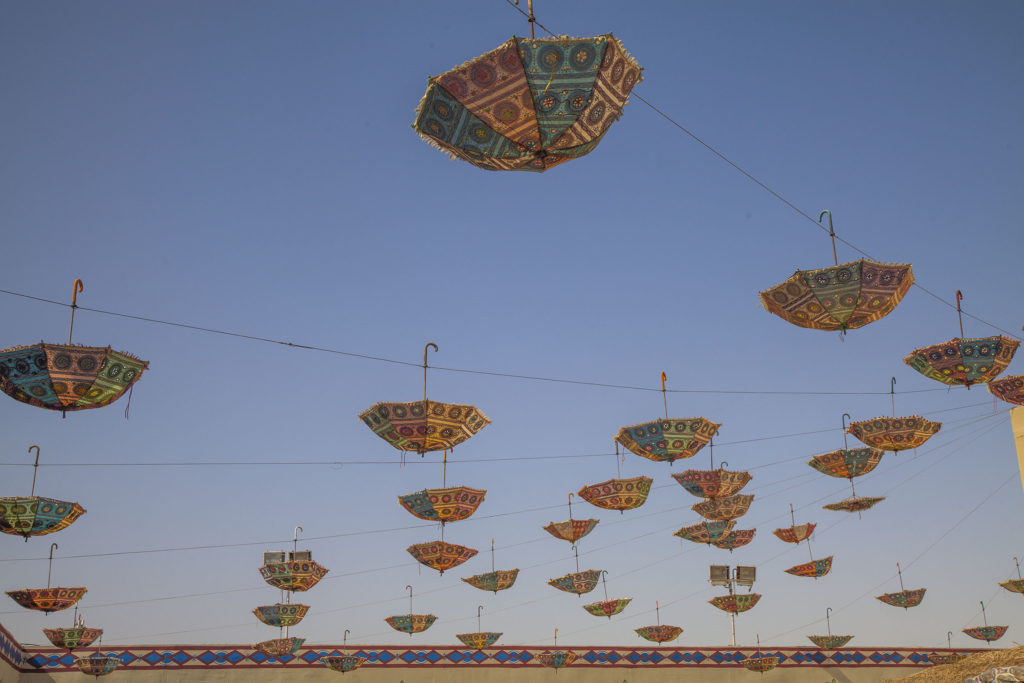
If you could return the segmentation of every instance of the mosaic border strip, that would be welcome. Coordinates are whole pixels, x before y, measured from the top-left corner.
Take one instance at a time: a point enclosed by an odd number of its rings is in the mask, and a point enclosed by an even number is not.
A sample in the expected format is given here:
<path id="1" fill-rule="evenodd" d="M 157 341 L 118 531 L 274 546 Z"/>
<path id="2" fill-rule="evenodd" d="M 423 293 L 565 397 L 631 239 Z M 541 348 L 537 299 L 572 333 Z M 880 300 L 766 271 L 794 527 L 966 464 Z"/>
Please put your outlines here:
<path id="1" fill-rule="evenodd" d="M 1 624 L 0 627 L 0 658 L 17 670 L 21 670 L 27 657 L 20 644 Z"/>

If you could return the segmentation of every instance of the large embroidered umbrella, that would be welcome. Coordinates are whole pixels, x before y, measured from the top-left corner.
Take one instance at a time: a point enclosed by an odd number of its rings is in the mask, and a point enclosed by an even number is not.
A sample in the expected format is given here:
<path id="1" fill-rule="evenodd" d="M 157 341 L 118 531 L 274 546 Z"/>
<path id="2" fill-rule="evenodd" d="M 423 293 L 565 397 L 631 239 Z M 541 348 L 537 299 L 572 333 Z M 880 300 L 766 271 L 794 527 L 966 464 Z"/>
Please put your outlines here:
<path id="1" fill-rule="evenodd" d="M 261 576 L 268 584 L 285 591 L 307 591 L 317 584 L 330 570 L 310 559 L 292 559 L 287 561 L 273 562 L 268 562 L 259 568 Z"/>
<path id="2" fill-rule="evenodd" d="M 607 591 L 606 582 L 607 571 L 602 571 L 602 585 L 604 590 L 605 600 L 584 605 L 582 606 L 586 611 L 595 616 L 604 616 L 609 618 L 614 615 L 621 613 L 631 600 L 632 597 L 609 599 Z"/>
<path id="3" fill-rule="evenodd" d="M 495 570 L 495 562 L 494 539 L 491 539 L 492 572 L 472 576 L 461 579 L 465 582 L 478 589 L 491 591 L 495 593 L 500 590 L 504 590 L 510 588 L 515 582 L 518 575 L 519 569 L 517 568 L 509 570 Z"/>
<path id="4" fill-rule="evenodd" d="M 557 669 L 570 665 L 577 659 L 577 655 L 571 651 L 565 651 L 556 649 L 553 651 L 544 650 L 546 651 L 537 654 L 537 658 L 541 665 L 555 669 L 557 674 Z M 557 647 L 557 635 L 558 629 L 554 628 L 554 647 Z"/>
<path id="5" fill-rule="evenodd" d="M 578 540 L 591 532 L 600 521 L 597 519 L 590 519 L 580 520 L 572 518 L 571 509 L 571 502 L 574 494 L 568 493 L 569 519 L 562 522 L 552 522 L 542 528 L 555 537 L 568 542 L 574 546 Z"/>
<path id="6" fill-rule="evenodd" d="M 963 333 L 961 304 L 962 294 L 958 289 L 956 293 L 956 307 L 959 320 L 960 336 L 943 343 L 914 350 L 904 359 L 905 363 L 927 377 L 946 384 L 969 386 L 976 383 L 987 383 L 1003 372 L 1007 367 L 1019 345 L 1018 341 L 1001 335 L 976 339 L 965 339 Z"/>
<path id="7" fill-rule="evenodd" d="M 907 608 L 919 605 L 923 599 L 926 588 L 910 590 L 905 590 L 902 580 L 902 572 L 898 562 L 897 567 L 901 591 L 896 593 L 884 594 L 880 596 L 876 596 L 876 599 L 886 604 L 893 606 Z"/>
<path id="8" fill-rule="evenodd" d="M 1022 579 L 1018 558 L 1014 557 L 1014 560 L 1017 567 L 1018 579 L 1016 580 L 1011 579 L 1007 581 L 999 583 L 1000 586 L 1011 592 L 1024 594 L 1024 577 Z"/>
<path id="9" fill-rule="evenodd" d="M 111 655 L 105 655 L 98 652 L 87 657 L 76 658 L 74 662 L 77 667 L 84 673 L 88 675 L 92 675 L 98 678 L 112 673 L 122 662 L 118 657 Z"/>
<path id="10" fill-rule="evenodd" d="M 879 450 L 896 452 L 919 447 L 941 429 L 941 423 L 933 422 L 917 415 L 900 417 L 895 416 L 894 388 L 896 381 L 892 376 L 890 384 L 890 392 L 892 417 L 879 417 L 868 420 L 852 422 L 847 429 L 847 433 L 851 434 L 867 445 Z"/>
<path id="11" fill-rule="evenodd" d="M 711 544 L 729 535 L 736 523 L 734 520 L 720 520 L 710 521 L 706 520 L 694 525 L 683 527 L 673 534 L 680 537 L 693 542 Z"/>
<path id="12" fill-rule="evenodd" d="M 992 394 L 1004 401 L 1017 405 L 1024 405 L 1024 375 L 1011 375 L 998 380 L 994 380 L 987 383 L 987 387 Z"/>
<path id="13" fill-rule="evenodd" d="M 86 511 L 76 502 L 69 502 L 34 496 L 36 477 L 39 465 L 39 446 L 33 444 L 28 450 L 35 450 L 35 458 L 31 491 L 29 497 L 0 497 L 0 532 L 23 536 L 27 543 L 28 537 L 54 533 L 67 527 L 79 518 Z"/>
<path id="14" fill-rule="evenodd" d="M 784 570 L 787 573 L 797 576 L 816 578 L 826 575 L 831 571 L 833 556 L 828 556 L 821 559 L 813 559 L 807 563 L 799 564 Z"/>
<path id="15" fill-rule="evenodd" d="M 822 649 L 832 650 L 843 647 L 855 636 L 849 635 L 835 635 L 831 634 L 830 623 L 830 617 L 831 607 L 827 607 L 826 612 L 827 635 L 811 635 L 805 636 L 810 640 L 818 647 Z"/>
<path id="16" fill-rule="evenodd" d="M 305 638 L 291 637 L 284 637 L 262 641 L 253 645 L 253 649 L 263 653 L 271 657 L 285 657 L 294 655 L 301 647 L 305 641 Z"/>
<path id="17" fill-rule="evenodd" d="M 966 635 L 979 640 L 984 640 L 988 643 L 997 640 L 1003 636 L 1007 630 L 1009 626 L 989 626 L 987 623 L 987 617 L 985 613 L 985 607 L 982 600 L 981 604 L 984 626 L 978 627 L 966 628 L 962 630 Z"/>
<path id="18" fill-rule="evenodd" d="M 720 538 L 710 543 L 718 548 L 727 549 L 731 552 L 736 548 L 744 546 L 751 542 L 756 532 L 756 529 L 738 530 L 731 532 Z"/>
<path id="19" fill-rule="evenodd" d="M 547 583 L 553 587 L 565 592 L 574 593 L 578 595 L 592 591 L 596 586 L 600 578 L 601 570 L 585 570 L 569 574 L 549 580 Z"/>
<path id="20" fill-rule="evenodd" d="M 413 589 L 411 585 L 407 585 L 406 588 L 409 592 L 410 610 L 410 614 L 392 616 L 385 618 L 386 623 L 394 629 L 411 635 L 425 630 L 429 628 L 433 625 L 437 618 L 434 614 L 412 614 L 412 605 Z"/>
<path id="21" fill-rule="evenodd" d="M 442 576 L 445 570 L 460 565 L 476 555 L 478 551 L 475 549 L 439 540 L 410 546 L 407 550 L 416 560 L 422 564 L 438 571 Z"/>
<path id="22" fill-rule="evenodd" d="M 320 657 L 319 661 L 324 664 L 327 668 L 343 674 L 354 670 L 366 663 L 367 657 L 349 654 L 339 653 Z M 350 631 L 346 628 L 343 634 L 343 649 L 347 644 L 347 636 Z"/>
<path id="23" fill-rule="evenodd" d="M 719 468 L 706 471 L 700 470 L 689 470 L 671 475 L 685 489 L 694 496 L 713 499 L 730 496 L 739 492 L 752 478 L 747 471 L 728 471 L 724 469 L 725 462 Z"/>
<path id="24" fill-rule="evenodd" d="M 439 489 L 425 489 L 421 491 L 399 497 L 398 501 L 405 509 L 418 518 L 433 521 L 439 521 L 443 524 L 448 522 L 464 520 L 471 516 L 483 501 L 486 491 L 474 489 L 467 487 L 452 487 Z"/>
<path id="25" fill-rule="evenodd" d="M 834 266 L 813 270 L 797 271 L 786 281 L 760 294 L 762 304 L 766 310 L 797 326 L 813 329 L 845 332 L 878 320 L 892 312 L 910 288 L 914 281 L 911 264 L 883 264 L 864 259 L 839 265 L 837 257 L 831 211 L 825 210 L 819 214 L 819 223 L 826 214 L 829 220 L 829 232 L 832 239 Z"/>
<path id="26" fill-rule="evenodd" d="M 755 606 L 762 596 L 760 594 L 752 593 L 742 594 L 732 593 L 728 595 L 717 596 L 708 602 L 717 608 L 721 610 L 735 614 L 749 610 Z"/>
<path id="27" fill-rule="evenodd" d="M 86 647 L 103 635 L 103 629 L 85 627 L 83 616 L 79 615 L 76 605 L 73 620 L 73 627 L 44 628 L 43 631 L 49 641 L 56 647 L 66 649 L 71 652 L 78 648 Z"/>
<path id="28" fill-rule="evenodd" d="M 635 629 L 635 632 L 641 637 L 652 642 L 662 643 L 674 640 L 683 632 L 683 628 L 672 625 L 660 625 L 660 605 L 656 600 L 656 624 Z"/>
<path id="29" fill-rule="evenodd" d="M 47 585 L 46 589 L 25 589 L 5 592 L 7 595 L 24 608 L 41 611 L 48 613 L 69 608 L 79 601 L 88 590 L 84 587 L 51 587 L 53 551 L 60 547 L 55 543 L 51 543 L 49 553 L 49 564 Z"/>
<path id="30" fill-rule="evenodd" d="M 666 373 L 661 372 L 661 387 L 666 418 L 620 428 L 614 439 L 632 453 L 654 461 L 674 463 L 677 459 L 690 458 L 711 441 L 721 425 L 702 417 L 686 418 L 669 418 L 667 404 Z"/>
<path id="31" fill-rule="evenodd" d="M 461 634 L 456 634 L 456 636 L 463 644 L 476 650 L 480 650 L 493 644 L 499 639 L 502 634 L 501 632 L 483 632 L 481 622 L 482 605 L 478 605 L 478 632 Z"/>
<path id="32" fill-rule="evenodd" d="M 0 351 L 0 390 L 17 400 L 35 406 L 63 412 L 82 410 L 106 406 L 121 397 L 140 378 L 148 363 L 129 354 L 106 347 L 77 346 L 71 344 L 77 296 L 83 289 L 81 280 L 76 280 L 73 289 L 68 343 L 64 345 L 41 342 L 37 344 L 16 347 Z"/>
<path id="33" fill-rule="evenodd" d="M 639 507 L 645 502 L 650 491 L 653 480 L 645 476 L 626 479 L 613 479 L 598 483 L 584 486 L 578 491 L 578 495 L 588 502 L 600 508 L 623 511 Z"/>
<path id="34" fill-rule="evenodd" d="M 424 376 L 424 397 L 422 401 L 402 403 L 386 402 L 376 403 L 358 416 L 376 434 L 400 451 L 423 454 L 429 451 L 446 451 L 465 441 L 492 421 L 475 406 L 443 403 L 427 400 L 426 386 L 428 349 L 432 347 L 436 352 L 438 347 L 433 343 L 427 343 L 424 348 L 423 366 Z"/>
<path id="35" fill-rule="evenodd" d="M 715 499 L 710 499 L 693 505 L 691 509 L 707 519 L 714 520 L 733 520 L 746 514 L 754 498 L 754 494 L 734 494 L 736 495 Z"/>
<path id="36" fill-rule="evenodd" d="M 596 147 L 613 121 L 619 118 L 634 85 L 642 79 L 641 68 L 611 34 L 585 38 L 558 37 L 534 40 L 531 8 L 531 38 L 514 37 L 496 49 L 429 80 L 429 86 L 418 107 L 414 128 L 422 139 L 448 153 L 454 159 L 461 159 L 486 170 L 524 170 L 541 172 L 563 162 L 587 154 Z"/>
<path id="37" fill-rule="evenodd" d="M 865 475 L 875 469 L 884 455 L 884 451 L 873 448 L 865 448 L 849 449 L 846 437 L 846 419 L 850 417 L 848 413 L 843 413 L 842 420 L 844 448 L 813 457 L 807 464 L 822 473 L 832 477 L 849 479 L 852 483 L 853 478 Z"/>
<path id="38" fill-rule="evenodd" d="M 757 636 L 757 649 L 754 654 L 744 659 L 741 663 L 746 669 L 762 674 L 775 668 L 780 661 L 778 655 L 768 655 L 760 653 L 759 634 Z"/>
<path id="39" fill-rule="evenodd" d="M 279 603 L 272 605 L 259 606 L 253 610 L 254 615 L 263 623 L 269 626 L 281 628 L 291 626 L 300 623 L 309 610 L 310 606 L 297 603 Z"/>

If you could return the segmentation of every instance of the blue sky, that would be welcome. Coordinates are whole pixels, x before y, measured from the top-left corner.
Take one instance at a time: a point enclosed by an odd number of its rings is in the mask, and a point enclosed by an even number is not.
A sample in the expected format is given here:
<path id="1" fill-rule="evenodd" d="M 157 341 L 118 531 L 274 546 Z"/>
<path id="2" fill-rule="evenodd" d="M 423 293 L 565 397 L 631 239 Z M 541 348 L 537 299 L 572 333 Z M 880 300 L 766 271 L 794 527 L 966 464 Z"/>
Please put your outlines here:
<path id="1" fill-rule="evenodd" d="M 955 311 L 916 287 L 892 315 L 845 337 L 793 327 L 763 311 L 756 294 L 802 269 L 832 264 L 828 235 L 634 98 L 595 152 L 542 174 L 491 173 L 451 160 L 419 140 L 409 126 L 428 79 L 529 30 L 521 15 L 502 0 L 462 2 L 4 3 L 0 25 L 0 170 L 6 258 L 0 289 L 66 302 L 76 276 L 85 282 L 82 306 L 414 363 L 427 342 L 437 342 L 436 366 L 654 388 L 667 372 L 671 414 L 705 416 L 723 424 L 714 455 L 752 473 L 755 504 L 739 526 L 759 529 L 753 543 L 733 553 L 680 543 L 671 532 L 699 519 L 669 473 L 708 465 L 705 453 L 671 468 L 628 456 L 621 473 L 656 479 L 646 506 L 619 516 L 581 503 L 573 512 L 602 520 L 581 545 L 581 568 L 608 569 L 609 596 L 633 596 L 629 609 L 610 621 L 585 614 L 578 599 L 545 585 L 576 567 L 570 549 L 540 529 L 565 517 L 565 494 L 616 475 L 611 439 L 618 429 L 662 414 L 659 393 L 434 370 L 428 379 L 431 399 L 476 404 L 494 423 L 454 452 L 447 481 L 489 490 L 475 518 L 446 528 L 446 539 L 483 552 L 442 577 L 416 566 L 404 549 L 439 533 L 395 505 L 395 496 L 441 483 L 439 459 L 413 457 L 407 466 L 355 416 L 379 400 L 415 400 L 423 391 L 416 367 L 293 348 L 82 311 L 76 315 L 75 342 L 124 349 L 152 362 L 130 404 L 61 417 L 11 401 L 2 406 L 3 465 L 29 463 L 28 445 L 40 444 L 43 458 L 37 493 L 81 502 L 89 512 L 59 536 L 0 539 L 4 590 L 43 585 L 49 539 L 58 543 L 54 582 L 90 588 L 80 607 L 110 642 L 253 642 L 274 636 L 249 611 L 279 598 L 257 573 L 263 549 L 283 548 L 297 524 L 329 576 L 302 599 L 313 608 L 293 633 L 314 642 L 408 642 L 382 619 L 408 610 L 404 586 L 415 586 L 415 610 L 440 616 L 413 644 L 455 644 L 454 634 L 476 630 L 476 613 L 508 643 L 546 643 L 557 626 L 560 644 L 643 645 L 632 629 L 654 622 L 654 600 L 693 646 L 728 643 L 729 619 L 709 605 L 708 563 L 757 564 L 762 602 L 737 621 L 740 642 L 790 645 L 823 631 L 825 607 L 833 607 L 832 631 L 857 634 L 852 644 L 938 645 L 981 619 L 978 602 L 1020 642 L 1019 598 L 997 588 L 1024 551 L 1018 524 L 1024 502 L 1005 408 L 982 388 L 946 390 L 901 363 L 909 351 L 958 335 Z M 1024 9 L 1015 2 L 538 3 L 537 18 L 552 31 L 575 36 L 613 32 L 646 70 L 636 92 L 812 217 L 830 208 L 838 235 L 881 261 L 913 263 L 917 282 L 949 303 L 961 289 L 967 313 L 1020 336 L 1020 216 L 1024 48 L 1017 35 Z M 856 490 L 888 499 L 860 519 L 820 509 L 849 490 L 803 464 L 809 457 L 842 447 L 841 414 L 861 419 L 889 413 L 889 377 L 896 377 L 896 412 L 941 419 L 944 430 L 916 454 L 888 455 Z M 5 347 L 66 338 L 67 309 L 4 293 Z M 782 573 L 808 556 L 772 537 L 793 502 L 799 521 L 818 522 L 814 554 L 836 556 L 832 574 L 814 582 Z M 523 567 L 516 587 L 495 596 L 466 587 L 458 578 L 490 570 L 489 539 L 496 539 L 498 567 Z M 0 607 L 0 621 L 24 642 L 42 642 L 39 628 L 71 620 L 21 611 L 13 602 Z M 904 613 L 871 597 L 898 589 L 896 562 L 909 588 L 927 586 L 925 603 Z M 32 471 L 8 465 L 0 495 L 27 494 Z M 994 327 L 965 317 L 966 336 L 996 334 Z M 248 543 L 253 545 L 139 554 L 112 553 Z M 182 462 L 322 464 L 183 466 Z M 858 256 L 840 244 L 840 262 Z"/>

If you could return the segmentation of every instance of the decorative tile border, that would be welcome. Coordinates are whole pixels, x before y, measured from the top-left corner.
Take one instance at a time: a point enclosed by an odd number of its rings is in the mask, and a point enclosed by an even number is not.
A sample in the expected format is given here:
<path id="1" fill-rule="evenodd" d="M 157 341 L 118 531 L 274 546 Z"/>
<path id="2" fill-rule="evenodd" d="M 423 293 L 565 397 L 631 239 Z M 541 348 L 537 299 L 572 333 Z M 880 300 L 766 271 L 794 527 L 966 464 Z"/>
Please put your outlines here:
<path id="1" fill-rule="evenodd" d="M 16 669 L 21 669 L 24 662 L 25 662 L 26 656 L 20 645 L 8 631 L 0 624 L 0 658 Z"/>

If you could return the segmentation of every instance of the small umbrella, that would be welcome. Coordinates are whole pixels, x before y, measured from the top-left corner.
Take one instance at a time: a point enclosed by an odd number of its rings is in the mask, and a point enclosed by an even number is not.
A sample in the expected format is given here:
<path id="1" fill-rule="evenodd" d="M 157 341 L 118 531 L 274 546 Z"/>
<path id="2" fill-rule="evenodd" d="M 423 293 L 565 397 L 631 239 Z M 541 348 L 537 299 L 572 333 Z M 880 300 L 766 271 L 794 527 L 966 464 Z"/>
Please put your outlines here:
<path id="1" fill-rule="evenodd" d="M 481 614 L 483 606 L 478 604 L 478 632 L 474 633 L 456 634 L 456 637 L 465 645 L 476 650 L 481 650 L 492 645 L 499 639 L 502 634 L 501 632 L 483 632 L 481 624 Z"/>
<path id="2" fill-rule="evenodd" d="M 702 417 L 686 418 L 668 418 L 666 383 L 667 375 L 661 372 L 661 384 L 665 409 L 665 418 L 621 428 L 614 439 L 631 452 L 645 458 L 659 462 L 668 462 L 672 464 L 675 460 L 694 456 L 699 450 L 709 443 L 721 425 Z"/>
<path id="3" fill-rule="evenodd" d="M 868 473 L 875 469 L 884 455 L 884 451 L 872 448 L 865 448 L 849 449 L 846 436 L 846 419 L 850 417 L 848 413 L 843 413 L 842 421 L 844 448 L 813 457 L 807 464 L 822 473 L 832 477 L 849 479 L 852 485 L 852 479 Z"/>
<path id="4" fill-rule="evenodd" d="M 571 651 L 556 650 L 552 651 L 545 651 L 537 655 L 538 661 L 544 666 L 555 669 L 557 674 L 557 669 L 570 665 L 577 659 L 577 655 Z M 557 635 L 558 629 L 554 629 L 554 647 L 557 647 Z"/>
<path id="5" fill-rule="evenodd" d="M 464 520 L 471 516 L 483 501 L 486 491 L 474 489 L 467 487 L 454 487 L 439 489 L 425 489 L 421 491 L 399 497 L 398 501 L 408 512 L 421 519 L 444 523 Z"/>
<path id="6" fill-rule="evenodd" d="M 104 655 L 100 650 L 98 645 L 96 652 L 86 657 L 81 657 L 74 660 L 75 665 L 84 673 L 88 675 L 92 675 L 98 678 L 109 674 L 115 670 L 122 662 L 118 657 L 111 655 Z"/>
<path id="7" fill-rule="evenodd" d="M 656 625 L 647 626 L 635 629 L 635 632 L 641 637 L 652 642 L 662 643 L 674 640 L 683 632 L 683 628 L 672 625 L 660 625 L 660 607 L 658 601 L 656 601 Z"/>
<path id="8" fill-rule="evenodd" d="M 310 608 L 308 605 L 293 603 L 278 603 L 273 605 L 259 606 L 253 610 L 254 615 L 263 623 L 270 626 L 279 628 L 288 627 L 300 623 Z"/>
<path id="9" fill-rule="evenodd" d="M 980 640 L 984 640 L 988 643 L 999 639 L 1004 635 L 1009 626 L 988 626 L 987 621 L 984 604 L 982 600 L 981 604 L 984 626 L 968 628 L 963 629 L 963 633 L 973 638 Z"/>
<path id="10" fill-rule="evenodd" d="M 926 589 L 922 588 L 908 591 L 904 589 L 901 570 L 899 563 L 897 563 L 897 567 L 901 591 L 897 593 L 884 594 L 880 596 L 876 596 L 876 599 L 884 603 L 892 606 L 901 607 L 905 609 L 919 605 L 923 599 Z"/>
<path id="11" fill-rule="evenodd" d="M 941 665 L 955 663 L 960 661 L 966 658 L 966 656 L 955 652 L 941 653 L 932 652 L 928 654 L 928 662 L 935 665 Z M 950 630 L 947 634 L 947 644 L 949 649 L 952 650 L 951 643 L 952 632 Z"/>
<path id="12" fill-rule="evenodd" d="M 578 552 L 578 548 L 573 546 L 575 556 L 576 572 L 552 579 L 547 582 L 551 586 L 565 592 L 574 593 L 578 595 L 592 591 L 596 586 L 601 577 L 601 570 L 590 570 L 580 571 L 579 567 Z"/>
<path id="13" fill-rule="evenodd" d="M 598 507 L 605 509 L 622 511 L 639 507 L 645 502 L 650 491 L 653 480 L 649 477 L 641 476 L 636 478 L 624 479 L 613 479 L 595 484 L 583 486 L 578 493 L 581 498 Z"/>
<path id="14" fill-rule="evenodd" d="M 884 451 L 896 452 L 919 447 L 941 429 L 941 423 L 933 422 L 917 415 L 900 417 L 895 417 L 894 393 L 895 377 L 891 377 L 890 389 L 892 417 L 878 417 L 868 420 L 853 422 L 849 425 L 847 432 L 869 446 Z"/>
<path id="15" fill-rule="evenodd" d="M 557 523 L 553 522 L 542 528 L 557 538 L 570 542 L 574 546 L 578 540 L 591 532 L 600 521 L 596 519 L 577 520 L 572 518 L 571 503 L 574 494 L 568 493 L 569 516 L 569 520 Z"/>
<path id="16" fill-rule="evenodd" d="M 755 535 L 756 529 L 750 529 L 748 530 L 737 530 L 729 533 L 715 541 L 711 542 L 715 547 L 727 549 L 731 552 L 736 548 L 744 546 L 750 543 Z"/>
<path id="17" fill-rule="evenodd" d="M 816 527 L 815 523 L 810 523 L 798 525 L 795 524 L 795 518 L 792 503 L 790 503 L 791 523 L 791 527 L 775 529 L 772 533 L 783 541 L 789 543 L 799 544 L 801 541 L 808 540 Z"/>
<path id="18" fill-rule="evenodd" d="M 492 591 L 496 594 L 500 590 L 504 590 L 510 588 L 515 582 L 518 575 L 519 569 L 517 568 L 509 570 L 495 570 L 494 551 L 494 539 L 491 539 L 492 572 L 471 576 L 461 580 L 479 589 Z"/>
<path id="19" fill-rule="evenodd" d="M 831 570 L 833 560 L 833 556 L 828 556 L 822 559 L 812 560 L 807 563 L 799 564 L 784 570 L 787 573 L 798 576 L 817 578 L 828 574 Z"/>
<path id="20" fill-rule="evenodd" d="M 66 609 L 78 602 L 87 591 L 86 587 L 51 587 L 53 551 L 60 547 L 55 543 L 51 543 L 49 553 L 49 563 L 47 587 L 43 589 L 30 589 L 7 591 L 7 595 L 24 608 L 42 611 L 47 614 L 51 612 Z"/>
<path id="21" fill-rule="evenodd" d="M 884 497 L 861 497 L 856 496 L 833 503 L 824 505 L 823 509 L 838 511 L 855 512 L 859 513 L 872 507 L 886 498 Z"/>
<path id="22" fill-rule="evenodd" d="M 792 503 L 790 503 L 791 527 L 774 530 L 774 534 L 783 541 L 798 544 L 802 541 L 806 541 L 810 558 L 810 562 L 796 565 L 784 570 L 787 573 L 798 576 L 816 578 L 829 574 L 832 564 L 833 556 L 815 560 L 810 544 L 810 537 L 815 528 L 815 524 L 796 525 L 794 512 Z"/>
<path id="23" fill-rule="evenodd" d="M 283 591 L 296 592 L 307 591 L 317 584 L 330 570 L 310 559 L 299 560 L 294 558 L 297 550 L 297 533 L 303 530 L 301 526 L 296 526 L 293 541 L 293 556 L 291 560 L 278 562 L 268 562 L 259 568 L 261 576 L 267 583 Z"/>
<path id="24" fill-rule="evenodd" d="M 826 613 L 827 635 L 811 635 L 805 636 L 810 640 L 818 647 L 822 649 L 832 650 L 843 647 L 855 636 L 849 635 L 835 635 L 831 634 L 829 615 L 833 608 L 827 606 Z"/>
<path id="25" fill-rule="evenodd" d="M 864 259 L 838 265 L 831 211 L 825 210 L 819 214 L 819 223 L 826 214 L 829 220 L 829 233 L 832 239 L 834 266 L 813 270 L 797 271 L 786 281 L 760 293 L 761 302 L 766 310 L 797 326 L 813 329 L 845 332 L 878 320 L 892 312 L 910 288 L 914 281 L 911 264 L 883 264 Z"/>
<path id="26" fill-rule="evenodd" d="M 754 494 L 736 494 L 728 497 L 707 500 L 693 505 L 691 509 L 707 519 L 716 520 L 733 520 L 746 514 L 754 498 Z"/>
<path id="27" fill-rule="evenodd" d="M 385 618 L 386 623 L 394 629 L 411 635 L 425 630 L 429 628 L 433 625 L 437 618 L 434 614 L 412 614 L 412 605 L 413 589 L 411 585 L 407 585 L 406 588 L 409 592 L 410 614 L 392 616 Z"/>
<path id="28" fill-rule="evenodd" d="M 407 550 L 419 563 L 436 570 L 443 575 L 445 570 L 460 565 L 476 555 L 478 551 L 475 549 L 439 540 L 410 546 Z"/>
<path id="29" fill-rule="evenodd" d="M 486 170 L 519 170 L 541 172 L 566 161 L 587 154 L 597 146 L 611 124 L 620 117 L 633 86 L 642 79 L 641 68 L 612 34 L 582 38 L 534 39 L 532 4 L 530 0 L 531 39 L 514 37 L 492 51 L 429 80 L 429 85 L 416 111 L 415 130 L 426 142 L 448 153 L 452 159 L 461 159 Z"/>
<path id="30" fill-rule="evenodd" d="M 67 527 L 79 518 L 86 511 L 76 502 L 69 502 L 34 496 L 35 483 L 39 464 L 39 446 L 33 444 L 27 451 L 35 450 L 35 458 L 31 491 L 29 497 L 8 497 L 0 498 L 0 532 L 15 535 L 22 535 L 26 542 L 30 536 L 44 535 L 57 532 Z"/>
<path id="31" fill-rule="evenodd" d="M 49 641 L 56 647 L 66 649 L 70 652 L 78 648 L 86 647 L 102 635 L 103 629 L 89 628 L 84 625 L 84 619 L 79 615 L 76 605 L 72 627 L 44 628 L 43 631 Z"/>
<path id="32" fill-rule="evenodd" d="M 1018 579 L 1016 580 L 1010 580 L 999 583 L 1000 586 L 1011 592 L 1020 593 L 1024 593 L 1024 580 L 1021 576 L 1020 568 L 1018 558 L 1014 557 L 1014 560 L 1017 567 Z"/>
<path id="33" fill-rule="evenodd" d="M 975 339 L 964 339 L 961 307 L 962 293 L 958 290 L 956 294 L 956 306 L 960 328 L 960 337 L 939 344 L 917 349 L 904 358 L 905 363 L 928 378 L 950 385 L 962 385 L 968 388 L 973 384 L 990 382 L 1006 369 L 1019 345 L 1018 341 L 1001 335 Z"/>
<path id="34" fill-rule="evenodd" d="M 727 463 L 723 462 L 718 469 L 713 469 L 708 471 L 692 470 L 670 475 L 690 493 L 698 497 L 712 499 L 730 496 L 740 491 L 752 478 L 747 471 L 728 471 L 723 468 Z"/>
<path id="35" fill-rule="evenodd" d="M 990 393 L 1004 401 L 1017 405 L 1024 405 L 1024 375 L 1013 375 L 986 383 Z"/>
<path id="36" fill-rule="evenodd" d="M 718 520 L 714 521 L 703 521 L 694 525 L 684 527 L 672 534 L 693 542 L 711 544 L 727 536 L 732 530 L 736 523 L 734 520 Z"/>
<path id="37" fill-rule="evenodd" d="M 728 595 L 717 596 L 708 602 L 720 610 L 736 614 L 746 611 L 754 607 L 758 602 L 762 596 L 756 593 L 740 594 L 732 593 Z"/>
<path id="38" fill-rule="evenodd" d="M 759 635 L 757 637 L 757 649 L 754 655 L 744 659 L 741 663 L 746 669 L 762 674 L 775 668 L 779 662 L 779 658 L 775 655 L 764 655 L 760 652 Z"/>
<path id="39" fill-rule="evenodd" d="M 429 343 L 424 346 L 423 374 L 424 397 L 422 401 L 402 403 L 384 402 L 375 404 L 360 414 L 359 418 L 376 434 L 400 451 L 418 453 L 422 456 L 429 451 L 446 451 L 472 437 L 492 421 L 473 405 L 451 404 L 429 401 L 426 394 L 427 356 L 428 348 L 439 349 L 435 343 Z"/>
<path id="40" fill-rule="evenodd" d="M 82 281 L 76 279 L 73 289 L 68 343 L 64 345 L 44 343 L 16 347 L 0 351 L 0 390 L 17 400 L 38 407 L 65 412 L 103 407 L 115 401 L 133 386 L 149 363 L 126 353 L 113 350 L 109 347 L 90 347 L 71 344 L 77 294 L 83 290 Z"/>
<path id="41" fill-rule="evenodd" d="M 285 637 L 263 641 L 255 644 L 253 648 L 258 651 L 272 657 L 282 657 L 294 655 L 301 647 L 305 641 L 305 638 L 291 637 Z"/>
<path id="42" fill-rule="evenodd" d="M 602 583 L 604 590 L 605 600 L 584 605 L 582 606 L 586 611 L 595 616 L 604 616 L 609 618 L 614 615 L 621 613 L 633 598 L 623 598 L 609 599 L 606 584 L 606 579 L 607 571 L 601 571 Z"/>
<path id="43" fill-rule="evenodd" d="M 320 660 L 327 668 L 343 674 L 354 670 L 365 664 L 367 658 L 362 656 L 341 654 L 321 657 Z M 350 631 L 346 629 L 343 635 L 343 648 L 347 641 L 347 636 Z"/>

